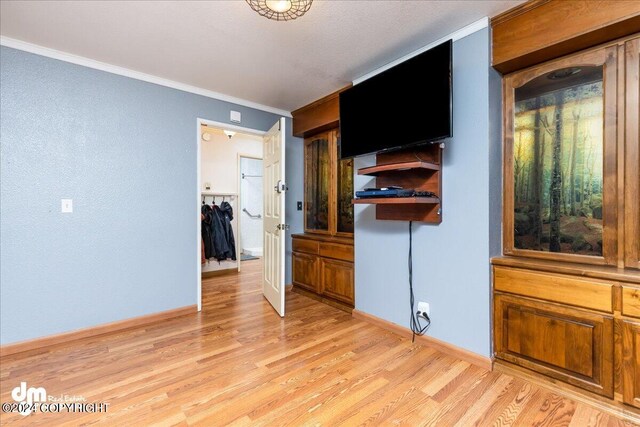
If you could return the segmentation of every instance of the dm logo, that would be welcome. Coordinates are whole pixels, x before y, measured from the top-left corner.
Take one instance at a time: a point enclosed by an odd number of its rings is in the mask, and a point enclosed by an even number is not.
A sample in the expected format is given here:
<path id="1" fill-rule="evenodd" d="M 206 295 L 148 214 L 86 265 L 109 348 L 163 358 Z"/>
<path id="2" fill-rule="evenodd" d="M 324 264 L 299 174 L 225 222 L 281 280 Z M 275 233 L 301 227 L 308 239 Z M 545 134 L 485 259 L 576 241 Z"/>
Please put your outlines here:
<path id="1" fill-rule="evenodd" d="M 27 389 L 27 382 L 21 382 L 19 386 L 14 388 L 11 393 L 12 398 L 17 402 L 24 402 L 27 404 L 20 412 L 21 415 L 25 416 L 29 415 L 32 411 L 32 404 L 36 402 L 46 402 L 47 396 L 45 388 L 41 387 L 30 387 Z"/>

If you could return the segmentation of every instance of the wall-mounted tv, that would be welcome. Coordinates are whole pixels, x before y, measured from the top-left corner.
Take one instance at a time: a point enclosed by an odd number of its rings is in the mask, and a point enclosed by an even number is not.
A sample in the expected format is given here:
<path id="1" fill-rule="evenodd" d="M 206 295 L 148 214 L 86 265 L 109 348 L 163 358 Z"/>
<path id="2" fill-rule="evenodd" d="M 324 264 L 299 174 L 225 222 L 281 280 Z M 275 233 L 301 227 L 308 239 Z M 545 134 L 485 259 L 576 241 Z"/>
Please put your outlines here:
<path id="1" fill-rule="evenodd" d="M 450 40 L 401 63 L 340 93 L 340 157 L 345 158 L 397 149 L 440 140 L 452 136 L 452 41 Z"/>

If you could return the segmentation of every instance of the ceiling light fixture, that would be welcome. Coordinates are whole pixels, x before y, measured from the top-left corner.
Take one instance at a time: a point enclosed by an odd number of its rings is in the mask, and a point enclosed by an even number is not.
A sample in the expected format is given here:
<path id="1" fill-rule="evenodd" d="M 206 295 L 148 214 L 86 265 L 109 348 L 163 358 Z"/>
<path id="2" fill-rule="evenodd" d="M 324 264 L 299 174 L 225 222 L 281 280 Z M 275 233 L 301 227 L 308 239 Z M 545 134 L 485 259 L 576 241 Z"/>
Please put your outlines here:
<path id="1" fill-rule="evenodd" d="M 225 130 L 223 131 L 225 135 L 227 135 L 230 140 L 236 133 L 235 131 Z"/>
<path id="2" fill-rule="evenodd" d="M 272 20 L 281 21 L 293 20 L 305 14 L 310 8 L 313 0 L 246 0 L 252 9 L 262 16 Z"/>

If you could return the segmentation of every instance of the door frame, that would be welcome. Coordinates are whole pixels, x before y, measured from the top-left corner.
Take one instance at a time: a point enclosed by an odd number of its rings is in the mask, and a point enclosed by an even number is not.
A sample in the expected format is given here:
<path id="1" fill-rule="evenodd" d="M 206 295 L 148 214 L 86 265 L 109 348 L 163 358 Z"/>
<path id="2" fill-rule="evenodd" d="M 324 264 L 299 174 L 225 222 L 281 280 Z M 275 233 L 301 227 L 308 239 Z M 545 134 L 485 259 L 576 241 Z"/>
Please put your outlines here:
<path id="1" fill-rule="evenodd" d="M 210 126 L 258 136 L 264 136 L 267 131 L 244 127 L 233 124 L 215 121 L 201 118 L 197 118 L 196 135 L 197 148 L 196 165 L 196 202 L 195 217 L 197 226 L 196 229 L 197 232 L 195 241 L 196 243 L 196 270 L 197 274 L 196 281 L 197 305 L 198 312 L 202 310 L 202 285 L 201 244 L 202 238 L 201 235 L 201 221 L 200 217 L 201 213 L 200 209 L 202 185 L 201 174 L 201 159 L 202 143 L 200 131 L 202 125 Z M 238 191 L 238 198 L 240 197 Z"/>
<path id="2" fill-rule="evenodd" d="M 239 247 L 241 254 L 242 248 L 242 239 L 241 235 L 242 225 L 242 214 L 241 210 L 242 200 L 242 182 L 241 159 L 244 158 L 258 160 L 263 160 L 263 157 L 249 154 L 241 153 L 237 153 L 237 161 L 238 181 L 237 185 L 238 191 L 238 211 L 237 215 L 238 221 L 238 239 L 237 239 Z M 264 211 L 259 213 L 264 216 Z"/>

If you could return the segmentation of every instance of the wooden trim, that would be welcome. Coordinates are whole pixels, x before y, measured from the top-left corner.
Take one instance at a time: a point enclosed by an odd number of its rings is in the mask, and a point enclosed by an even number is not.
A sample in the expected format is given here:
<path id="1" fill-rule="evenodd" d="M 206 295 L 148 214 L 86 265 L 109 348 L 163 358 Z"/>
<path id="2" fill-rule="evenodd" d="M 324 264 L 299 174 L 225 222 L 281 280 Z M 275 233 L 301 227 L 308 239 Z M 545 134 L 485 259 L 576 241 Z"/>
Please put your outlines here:
<path id="1" fill-rule="evenodd" d="M 503 73 L 508 73 L 585 49 L 633 34 L 640 28 L 640 10 L 635 2 L 622 0 L 595 1 L 591 0 L 574 0 L 569 2 L 564 0 L 535 0 L 519 6 L 495 17 L 491 22 L 492 32 L 492 66 Z M 564 22 L 558 27 L 557 22 Z"/>
<path id="2" fill-rule="evenodd" d="M 506 257 L 496 257 L 491 259 L 491 264 L 502 266 L 520 268 L 531 270 L 572 275 L 582 277 L 617 281 L 640 284 L 640 270 L 622 269 L 611 266 L 598 266 L 592 265 L 535 259 L 531 259 L 505 256 Z"/>
<path id="3" fill-rule="evenodd" d="M 497 359 L 494 364 L 495 371 L 508 375 L 523 379 L 532 383 L 537 386 L 542 387 L 561 396 L 569 398 L 581 403 L 592 406 L 599 410 L 634 423 L 640 423 L 640 413 L 631 407 L 604 397 L 594 394 L 583 389 L 550 377 L 539 374 L 522 367 Z"/>
<path id="4" fill-rule="evenodd" d="M 84 339 L 137 327 L 161 322 L 169 319 L 197 313 L 197 304 L 187 306 L 117 321 L 57 334 L 4 345 L 0 346 L 0 357 L 3 357 L 32 350 L 41 350 L 47 347 L 63 344 L 82 339 Z"/>
<path id="5" fill-rule="evenodd" d="M 297 115 L 306 111 L 307 110 L 312 109 L 318 106 L 339 96 L 340 93 L 353 86 L 350 84 L 342 88 L 323 97 L 318 99 L 291 112 L 292 115 Z"/>
<path id="6" fill-rule="evenodd" d="M 293 122 L 293 134 L 294 136 L 307 138 L 316 134 L 339 126 L 339 93 L 351 87 L 351 84 L 341 89 L 311 103 L 299 108 L 292 112 Z"/>
<path id="7" fill-rule="evenodd" d="M 416 336 L 416 341 L 428 347 L 432 347 L 439 351 L 489 371 L 493 370 L 493 358 L 484 356 L 478 354 L 454 345 L 429 336 L 424 335 L 422 336 Z M 352 315 L 354 318 L 368 322 L 407 338 L 412 338 L 412 330 L 356 309 L 354 309 Z"/>
<path id="8" fill-rule="evenodd" d="M 625 263 L 627 267 L 640 268 L 640 243 L 638 237 L 640 233 L 640 178 L 640 94 L 640 70 L 639 66 L 640 60 L 640 37 L 627 42 L 625 48 L 626 84 L 625 128 L 624 167 L 625 171 L 624 184 L 624 213 L 625 221 L 623 225 L 624 229 Z"/>

